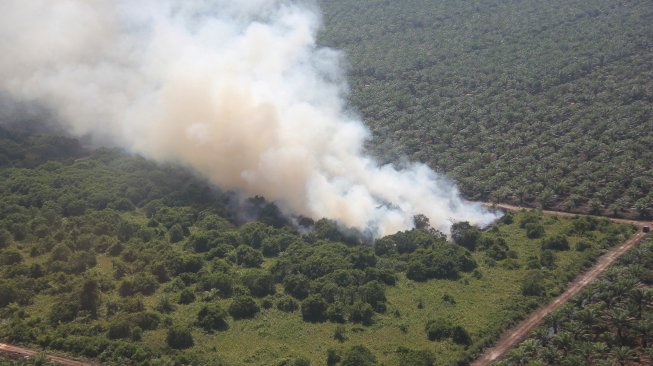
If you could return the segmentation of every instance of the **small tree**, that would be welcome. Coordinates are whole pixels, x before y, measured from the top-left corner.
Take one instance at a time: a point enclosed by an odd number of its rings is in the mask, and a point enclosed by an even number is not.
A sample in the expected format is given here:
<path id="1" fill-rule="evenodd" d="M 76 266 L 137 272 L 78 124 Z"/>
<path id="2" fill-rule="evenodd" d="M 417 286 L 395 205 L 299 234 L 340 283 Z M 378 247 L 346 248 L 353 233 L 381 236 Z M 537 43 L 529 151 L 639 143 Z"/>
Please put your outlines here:
<path id="1" fill-rule="evenodd" d="M 236 296 L 233 300 L 228 309 L 229 313 L 234 319 L 253 318 L 260 310 L 259 306 L 258 306 L 253 298 L 249 296 Z"/>
<path id="2" fill-rule="evenodd" d="M 445 339 L 451 336 L 452 331 L 452 327 L 450 322 L 442 318 L 428 321 L 425 327 L 426 334 L 428 339 L 432 341 L 437 341 Z"/>
<path id="3" fill-rule="evenodd" d="M 209 304 L 203 306 L 200 310 L 197 315 L 197 320 L 198 324 L 203 328 L 208 331 L 213 330 L 225 330 L 229 327 L 226 320 L 227 314 L 224 309 L 217 304 Z"/>
<path id="4" fill-rule="evenodd" d="M 527 237 L 533 239 L 539 238 L 543 236 L 545 232 L 544 228 L 541 224 L 537 223 L 529 223 L 525 225 L 525 226 Z"/>
<path id="5" fill-rule="evenodd" d="M 5 229 L 0 229 L 0 249 L 4 248 L 8 246 L 12 243 L 12 237 L 13 237 L 11 233 Z"/>
<path id="6" fill-rule="evenodd" d="M 278 309 L 285 312 L 292 312 L 296 311 L 299 307 L 299 305 L 296 300 L 291 297 L 287 295 L 283 295 L 277 302 L 276 305 L 277 309 Z"/>
<path id="7" fill-rule="evenodd" d="M 169 229 L 168 234 L 169 242 L 172 243 L 176 243 L 180 241 L 184 238 L 184 232 L 182 227 L 178 224 L 175 224 Z"/>
<path id="8" fill-rule="evenodd" d="M 475 250 L 478 241 L 481 235 L 480 229 L 471 225 L 466 221 L 464 222 L 458 222 L 453 224 L 451 228 L 451 234 L 452 238 L 455 243 L 464 247 L 472 251 Z"/>
<path id="9" fill-rule="evenodd" d="M 304 320 L 309 321 L 323 321 L 326 316 L 327 305 L 320 295 L 310 295 L 302 302 L 301 306 L 302 316 Z"/>
<path id="10" fill-rule="evenodd" d="M 90 312 L 94 318 L 97 314 L 97 310 L 100 303 L 100 300 L 97 281 L 93 279 L 87 279 L 83 284 L 80 293 L 79 292 L 80 309 Z"/>
<path id="11" fill-rule="evenodd" d="M 179 303 L 182 304 L 189 304 L 195 301 L 195 295 L 193 291 L 189 288 L 185 288 L 181 293 L 179 299 Z"/>
<path id="12" fill-rule="evenodd" d="M 524 279 L 521 286 L 521 291 L 523 295 L 528 296 L 541 296 L 545 293 L 545 289 L 543 285 L 543 281 L 544 279 L 542 275 L 539 271 L 531 271 L 525 275 Z"/>
<path id="13" fill-rule="evenodd" d="M 192 347 L 194 344 L 193 338 L 190 329 L 185 327 L 180 327 L 176 326 L 168 329 L 166 340 L 168 345 L 168 346 L 174 349 L 184 349 Z"/>
<path id="14" fill-rule="evenodd" d="M 360 345 L 358 345 L 346 350 L 342 358 L 341 366 L 372 366 L 377 364 L 377 361 L 374 355 L 368 349 Z"/>
<path id="15" fill-rule="evenodd" d="M 463 327 L 459 326 L 454 326 L 451 331 L 451 336 L 453 341 L 457 344 L 459 344 L 467 346 L 471 344 L 471 338 L 469 334 Z"/>

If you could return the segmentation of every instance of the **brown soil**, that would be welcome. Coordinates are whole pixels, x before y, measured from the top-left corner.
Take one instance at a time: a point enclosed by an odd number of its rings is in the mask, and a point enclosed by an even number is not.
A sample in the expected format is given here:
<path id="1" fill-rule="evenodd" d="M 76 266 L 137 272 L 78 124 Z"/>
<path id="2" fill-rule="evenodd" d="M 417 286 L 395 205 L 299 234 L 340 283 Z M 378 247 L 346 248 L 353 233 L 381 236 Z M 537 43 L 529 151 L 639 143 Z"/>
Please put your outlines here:
<path id="1" fill-rule="evenodd" d="M 489 365 L 503 356 L 512 348 L 524 339 L 528 333 L 538 325 L 546 315 L 554 311 L 573 297 L 593 281 L 609 266 L 619 257 L 625 253 L 644 237 L 647 235 L 640 231 L 625 242 L 612 249 L 603 256 L 599 258 L 593 267 L 586 272 L 580 275 L 573 281 L 569 285 L 566 291 L 548 304 L 539 309 L 533 313 L 526 319 L 513 328 L 506 332 L 496 344 L 491 348 L 486 349 L 484 353 L 471 364 L 471 366 L 482 366 Z M 651 224 L 647 222 L 623 219 L 607 218 L 615 222 L 631 224 L 641 228 L 642 227 Z M 518 211 L 524 208 L 522 207 L 511 205 L 486 203 L 487 206 L 499 208 L 512 211 Z M 551 211 L 543 211 L 544 214 L 563 216 L 575 216 L 578 214 L 565 212 Z"/>
<path id="2" fill-rule="evenodd" d="M 10 358 L 17 359 L 22 359 L 26 360 L 34 358 L 39 352 L 35 350 L 2 343 L 0 343 L 0 352 Z M 95 364 L 75 360 L 53 355 L 48 355 L 47 358 L 49 361 L 65 366 L 92 366 Z"/>

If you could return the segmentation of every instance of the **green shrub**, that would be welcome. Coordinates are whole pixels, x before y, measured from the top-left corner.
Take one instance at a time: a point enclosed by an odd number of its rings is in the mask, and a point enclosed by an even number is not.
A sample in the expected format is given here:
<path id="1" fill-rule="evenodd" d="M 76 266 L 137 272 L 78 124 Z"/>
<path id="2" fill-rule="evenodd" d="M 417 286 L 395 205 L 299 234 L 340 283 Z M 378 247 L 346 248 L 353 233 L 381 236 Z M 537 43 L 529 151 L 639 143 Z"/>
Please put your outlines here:
<path id="1" fill-rule="evenodd" d="M 372 366 L 377 364 L 376 357 L 368 349 L 361 345 L 357 345 L 350 348 L 344 352 L 341 363 L 341 366 Z"/>
<path id="2" fill-rule="evenodd" d="M 252 297 L 248 296 L 241 295 L 234 298 L 228 309 L 230 315 L 235 319 L 253 318 L 260 310 L 259 306 L 257 305 L 255 301 Z"/>
<path id="3" fill-rule="evenodd" d="M 531 223 L 527 223 L 525 227 L 527 236 L 528 238 L 535 239 L 544 236 L 545 231 L 543 226 L 541 224 Z"/>
<path id="4" fill-rule="evenodd" d="M 326 315 L 327 305 L 320 295 L 314 295 L 309 295 L 306 299 L 301 302 L 301 307 L 302 316 L 305 321 L 317 322 L 326 320 Z"/>
<path id="5" fill-rule="evenodd" d="M 452 332 L 452 326 L 450 322 L 442 318 L 428 321 L 425 327 L 426 334 L 428 339 L 432 341 L 438 341 L 443 340 L 451 336 Z"/>
<path id="6" fill-rule="evenodd" d="M 182 304 L 189 304 L 195 301 L 195 295 L 193 291 L 189 288 L 185 288 L 180 294 L 179 299 L 179 303 Z"/>
<path id="7" fill-rule="evenodd" d="M 213 330 L 225 330 L 229 327 L 226 320 L 227 314 L 225 310 L 217 304 L 207 304 L 202 307 L 199 311 L 197 315 L 197 321 L 198 325 L 208 331 Z"/>
<path id="8" fill-rule="evenodd" d="M 291 297 L 286 295 L 283 296 L 277 300 L 276 307 L 280 310 L 286 312 L 292 312 L 296 311 L 299 307 L 299 305 L 297 301 Z"/>
<path id="9" fill-rule="evenodd" d="M 174 349 L 184 349 L 192 347 L 194 344 L 193 338 L 191 332 L 189 328 L 181 327 L 173 327 L 168 329 L 166 340 L 168 346 Z"/>

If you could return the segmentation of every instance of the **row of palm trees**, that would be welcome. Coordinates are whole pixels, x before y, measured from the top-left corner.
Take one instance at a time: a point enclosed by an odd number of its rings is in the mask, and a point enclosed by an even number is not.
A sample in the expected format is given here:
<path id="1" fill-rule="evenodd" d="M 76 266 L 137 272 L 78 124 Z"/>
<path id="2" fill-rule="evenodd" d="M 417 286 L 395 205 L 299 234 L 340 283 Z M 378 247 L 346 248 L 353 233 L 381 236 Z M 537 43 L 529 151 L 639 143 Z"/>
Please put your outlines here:
<path id="1" fill-rule="evenodd" d="M 513 366 L 561 365 L 565 366 L 590 365 L 604 366 L 611 365 L 630 365 L 653 364 L 653 284 L 650 280 L 653 269 L 653 239 L 649 239 L 638 247 L 633 249 L 621 258 L 618 264 L 608 269 L 602 277 L 560 309 L 548 315 L 541 326 L 531 333 L 529 337 L 497 364 L 501 366 Z"/>

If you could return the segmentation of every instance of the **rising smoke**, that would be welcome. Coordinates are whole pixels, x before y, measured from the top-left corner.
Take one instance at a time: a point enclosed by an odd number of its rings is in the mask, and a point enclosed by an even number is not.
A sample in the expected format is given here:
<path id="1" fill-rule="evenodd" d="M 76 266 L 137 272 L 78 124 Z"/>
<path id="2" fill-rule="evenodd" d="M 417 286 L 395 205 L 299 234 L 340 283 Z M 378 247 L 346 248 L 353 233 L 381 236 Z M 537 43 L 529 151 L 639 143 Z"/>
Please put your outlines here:
<path id="1" fill-rule="evenodd" d="M 478 205 L 465 202 L 451 183 L 420 163 L 398 168 L 391 165 L 380 166 L 362 150 L 369 133 L 362 123 L 344 110 L 346 86 L 341 73 L 341 53 L 317 46 L 314 38 L 320 20 L 313 8 L 299 2 L 278 0 L 2 0 L 0 8 L 0 91 L 20 100 L 39 103 L 52 109 L 67 131 L 76 136 L 89 136 L 100 142 L 109 142 L 158 161 L 177 162 L 191 167 L 221 187 L 276 200 L 285 210 L 315 218 L 328 217 L 354 228 L 370 230 L 379 236 L 413 227 L 412 216 L 421 213 L 430 218 L 432 226 L 447 233 L 453 221 L 466 221 L 484 226 L 496 217 Z"/>

